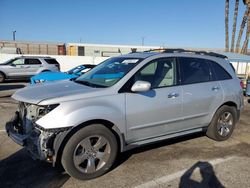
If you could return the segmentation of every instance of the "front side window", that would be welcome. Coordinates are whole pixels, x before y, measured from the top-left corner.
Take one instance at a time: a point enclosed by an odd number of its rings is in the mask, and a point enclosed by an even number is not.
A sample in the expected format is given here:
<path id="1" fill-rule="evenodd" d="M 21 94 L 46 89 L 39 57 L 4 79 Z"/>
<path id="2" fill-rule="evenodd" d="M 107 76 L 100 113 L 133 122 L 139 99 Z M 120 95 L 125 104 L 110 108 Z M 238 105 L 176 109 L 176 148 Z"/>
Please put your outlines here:
<path id="1" fill-rule="evenodd" d="M 56 59 L 44 59 L 48 64 L 52 64 L 57 65 L 59 64 Z"/>
<path id="2" fill-rule="evenodd" d="M 101 64 L 92 69 L 75 80 L 75 82 L 84 84 L 89 86 L 98 87 L 109 87 L 113 85 L 119 81 L 121 79 L 132 69 L 143 59 L 135 58 L 117 57 L 115 58 L 111 58 L 105 61 Z"/>
<path id="3" fill-rule="evenodd" d="M 24 65 L 24 59 L 16 59 L 10 64 L 17 65 Z"/>
<path id="4" fill-rule="evenodd" d="M 209 65 L 207 61 L 208 60 L 197 58 L 179 57 L 180 66 L 181 84 L 191 84 L 198 83 L 207 82 L 211 80 L 211 73 Z"/>
<path id="5" fill-rule="evenodd" d="M 143 81 L 147 81 L 151 83 L 151 87 L 152 89 L 176 85 L 176 65 L 175 58 L 164 58 L 160 59 L 154 60 L 153 61 L 147 64 L 147 65 L 134 75 L 134 82 L 139 80 Z"/>

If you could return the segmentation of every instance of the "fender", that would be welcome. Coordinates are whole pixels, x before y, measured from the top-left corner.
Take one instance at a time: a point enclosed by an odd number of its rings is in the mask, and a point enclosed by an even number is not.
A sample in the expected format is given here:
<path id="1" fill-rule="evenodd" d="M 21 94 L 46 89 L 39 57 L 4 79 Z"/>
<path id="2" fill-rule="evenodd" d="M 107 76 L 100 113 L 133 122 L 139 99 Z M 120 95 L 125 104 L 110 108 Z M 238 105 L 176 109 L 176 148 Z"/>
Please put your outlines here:
<path id="1" fill-rule="evenodd" d="M 125 150 L 125 146 L 126 144 L 124 136 L 117 127 L 117 126 L 108 121 L 100 119 L 96 120 L 85 122 L 75 127 L 72 127 L 67 130 L 63 131 L 56 135 L 55 139 L 54 137 L 53 148 L 53 166 L 60 163 L 61 156 L 64 148 L 68 141 L 74 133 L 76 133 L 78 130 L 87 126 L 91 126 L 91 124 L 103 124 L 113 132 L 117 139 L 119 148 L 120 148 L 120 152 L 126 151 Z"/>

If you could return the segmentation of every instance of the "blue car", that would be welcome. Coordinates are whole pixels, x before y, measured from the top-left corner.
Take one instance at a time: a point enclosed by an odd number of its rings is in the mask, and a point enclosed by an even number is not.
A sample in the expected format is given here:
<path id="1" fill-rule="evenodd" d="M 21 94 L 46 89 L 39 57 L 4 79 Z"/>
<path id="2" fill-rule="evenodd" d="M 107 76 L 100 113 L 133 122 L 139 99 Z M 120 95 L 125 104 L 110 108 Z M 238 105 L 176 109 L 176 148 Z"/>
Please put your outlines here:
<path id="1" fill-rule="evenodd" d="M 72 79 L 76 78 L 80 76 L 84 73 L 95 67 L 95 65 L 85 64 L 87 65 L 80 65 L 69 70 L 70 71 L 64 72 L 43 72 L 34 76 L 31 77 L 30 82 L 32 84 L 36 84 L 45 82 L 50 81 L 54 81 L 68 79 Z"/>

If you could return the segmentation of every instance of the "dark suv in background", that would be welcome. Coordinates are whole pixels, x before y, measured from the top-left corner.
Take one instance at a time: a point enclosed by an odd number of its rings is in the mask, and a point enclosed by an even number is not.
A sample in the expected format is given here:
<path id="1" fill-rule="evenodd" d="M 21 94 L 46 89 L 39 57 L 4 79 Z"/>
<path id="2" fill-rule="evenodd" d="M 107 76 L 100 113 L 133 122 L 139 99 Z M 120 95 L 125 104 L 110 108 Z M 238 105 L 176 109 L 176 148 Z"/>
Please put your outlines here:
<path id="1" fill-rule="evenodd" d="M 56 59 L 54 58 L 49 57 L 29 56 L 21 56 L 10 60 L 2 64 L 0 64 L 0 83 L 5 81 L 5 79 L 29 79 L 30 77 L 39 73 L 47 71 L 56 72 L 60 70 L 60 66 Z"/>

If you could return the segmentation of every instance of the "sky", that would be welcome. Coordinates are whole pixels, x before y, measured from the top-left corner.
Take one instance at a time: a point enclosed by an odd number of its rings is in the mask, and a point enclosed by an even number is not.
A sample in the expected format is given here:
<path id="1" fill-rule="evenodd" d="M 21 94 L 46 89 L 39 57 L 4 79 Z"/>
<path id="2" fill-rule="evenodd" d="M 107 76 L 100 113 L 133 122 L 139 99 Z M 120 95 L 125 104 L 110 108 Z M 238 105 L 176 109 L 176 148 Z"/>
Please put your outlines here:
<path id="1" fill-rule="evenodd" d="M 0 0 L 0 40 L 12 40 L 12 31 L 16 30 L 16 40 L 21 41 L 52 42 L 61 42 L 65 43 L 76 42 L 102 44 L 141 45 L 144 37 L 144 45 L 171 47 L 224 48 L 225 44 L 225 27 L 224 23 L 225 7 L 225 0 L 178 0 L 80 0 Z M 235 0 L 230 0 L 230 8 L 229 35 L 231 40 L 232 23 L 234 10 Z M 241 22 L 245 7 L 240 0 L 238 23 L 238 29 Z"/>

